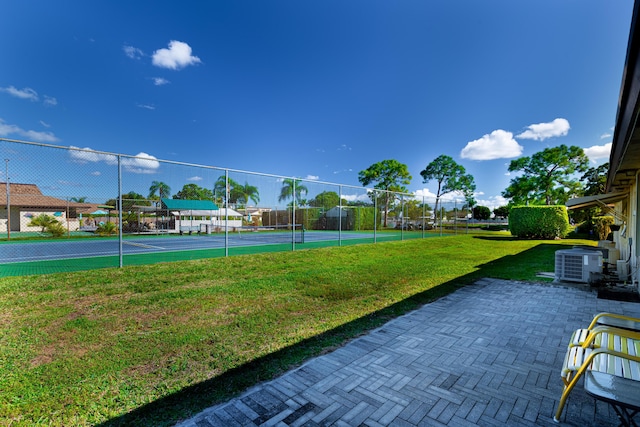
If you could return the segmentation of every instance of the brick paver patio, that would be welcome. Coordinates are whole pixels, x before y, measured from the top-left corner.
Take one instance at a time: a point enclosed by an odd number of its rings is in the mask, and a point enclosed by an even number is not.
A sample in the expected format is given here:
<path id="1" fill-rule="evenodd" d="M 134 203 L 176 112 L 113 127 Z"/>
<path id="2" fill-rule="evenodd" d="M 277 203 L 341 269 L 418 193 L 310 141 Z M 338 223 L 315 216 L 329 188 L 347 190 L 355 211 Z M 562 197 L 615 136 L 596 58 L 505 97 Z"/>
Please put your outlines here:
<path id="1" fill-rule="evenodd" d="M 640 304 L 598 299 L 596 293 L 576 287 L 485 279 L 394 320 L 333 352 L 316 358 L 274 380 L 256 386 L 237 398 L 208 409 L 178 425 L 182 427 L 242 426 L 499 426 L 554 426 L 553 416 L 561 391 L 560 369 L 570 334 L 574 329 L 587 325 L 596 312 L 609 311 L 640 317 Z M 572 393 L 563 415 L 562 426 L 613 426 L 619 424 L 615 414 L 606 404 L 594 402 L 579 385 Z"/>

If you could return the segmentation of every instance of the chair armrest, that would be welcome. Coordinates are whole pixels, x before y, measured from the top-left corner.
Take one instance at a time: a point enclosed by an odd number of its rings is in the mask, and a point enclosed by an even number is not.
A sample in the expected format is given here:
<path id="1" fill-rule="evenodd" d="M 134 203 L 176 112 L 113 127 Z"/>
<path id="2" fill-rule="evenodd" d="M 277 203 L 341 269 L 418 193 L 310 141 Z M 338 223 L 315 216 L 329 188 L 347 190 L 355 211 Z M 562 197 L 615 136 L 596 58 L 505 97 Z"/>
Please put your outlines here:
<path id="1" fill-rule="evenodd" d="M 592 329 L 598 325 L 608 326 L 631 330 L 640 331 L 640 318 L 636 318 L 622 315 L 614 313 L 603 312 L 596 315 L 587 329 Z"/>

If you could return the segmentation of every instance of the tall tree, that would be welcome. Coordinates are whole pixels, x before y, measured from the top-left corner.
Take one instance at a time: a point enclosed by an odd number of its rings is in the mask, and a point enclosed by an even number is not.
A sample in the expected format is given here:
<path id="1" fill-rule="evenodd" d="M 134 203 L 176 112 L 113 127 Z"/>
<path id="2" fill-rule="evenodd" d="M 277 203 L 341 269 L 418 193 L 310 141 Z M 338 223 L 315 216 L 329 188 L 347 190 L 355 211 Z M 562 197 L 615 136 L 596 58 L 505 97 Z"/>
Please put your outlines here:
<path id="1" fill-rule="evenodd" d="M 405 185 L 409 185 L 412 178 L 406 165 L 401 163 L 393 159 L 374 163 L 365 170 L 359 172 L 358 179 L 363 186 L 366 186 L 373 183 L 375 189 L 384 190 L 380 197 L 384 207 L 384 227 L 387 226 L 388 213 L 391 206 L 396 201 L 397 195 L 394 193 L 405 193 L 408 191 Z"/>
<path id="2" fill-rule="evenodd" d="M 158 192 L 158 199 L 166 198 L 169 197 L 171 190 L 169 185 L 163 182 L 153 180 L 149 189 L 148 199 L 155 199 Z"/>
<path id="3" fill-rule="evenodd" d="M 605 193 L 609 167 L 609 163 L 608 162 L 598 166 L 589 168 L 581 177 L 580 180 L 584 186 L 584 195 L 589 196 L 603 194 Z"/>
<path id="4" fill-rule="evenodd" d="M 309 192 L 307 188 L 300 179 L 285 178 L 282 185 L 281 192 L 278 198 L 279 202 L 285 201 L 289 199 L 294 198 L 297 202 L 302 198 L 303 192 L 305 195 Z"/>
<path id="5" fill-rule="evenodd" d="M 592 196 L 606 193 L 606 186 L 609 167 L 609 163 L 605 163 L 596 167 L 591 167 L 581 176 L 580 181 L 583 185 L 583 196 Z M 600 206 L 593 207 L 575 210 L 571 210 L 569 214 L 572 220 L 579 224 L 582 223 L 582 228 L 589 230 L 593 229 L 593 218 L 599 216 L 606 214 L 608 210 Z"/>
<path id="6" fill-rule="evenodd" d="M 235 185 L 233 185 L 230 191 L 230 198 L 232 203 L 238 203 L 247 206 L 250 200 L 256 204 L 260 202 L 259 191 L 256 186 L 249 185 L 246 181 L 244 185 L 242 185 L 234 182 Z"/>
<path id="7" fill-rule="evenodd" d="M 586 172 L 588 168 L 588 159 L 581 147 L 561 145 L 556 147 L 547 148 L 540 152 L 534 154 L 530 157 L 527 156 L 512 160 L 508 168 L 509 172 L 521 172 L 521 175 L 514 178 L 502 194 L 505 198 L 511 198 L 511 205 L 542 204 L 548 205 L 557 204 L 564 204 L 570 197 L 578 195 L 581 189 L 581 185 L 574 175 L 580 172 Z"/>
<path id="8" fill-rule="evenodd" d="M 324 208 L 326 210 L 330 209 L 340 204 L 340 198 L 337 192 L 331 191 L 324 191 L 316 195 L 317 196 L 309 201 L 309 206 L 314 207 Z"/>
<path id="9" fill-rule="evenodd" d="M 503 218 L 507 218 L 509 214 L 509 207 L 507 206 L 501 206 L 494 209 L 493 212 L 496 217 Z"/>
<path id="10" fill-rule="evenodd" d="M 490 208 L 489 208 L 485 206 L 475 206 L 473 209 L 473 218 L 479 220 L 487 220 L 490 218 L 491 212 Z"/>
<path id="11" fill-rule="evenodd" d="M 436 200 L 434 210 L 437 217 L 439 201 L 443 195 L 454 192 L 459 192 L 464 195 L 466 203 L 471 207 L 475 204 L 473 197 L 476 188 L 473 176 L 467 173 L 464 167 L 460 165 L 452 158 L 446 155 L 440 155 L 430 163 L 420 173 L 423 178 L 423 183 L 435 180 L 437 183 Z"/>
<path id="12" fill-rule="evenodd" d="M 230 178 L 228 178 L 228 193 L 227 190 L 227 178 L 225 175 L 221 175 L 215 182 L 213 192 L 214 190 L 215 198 L 214 200 L 216 203 L 225 204 L 228 202 L 228 204 L 234 203 L 237 201 L 233 198 L 232 189 L 239 185 L 237 182 Z"/>
<path id="13" fill-rule="evenodd" d="M 182 189 L 178 193 L 173 196 L 173 199 L 198 200 L 213 200 L 213 193 L 211 190 L 201 187 L 193 183 L 185 184 Z"/>
<path id="14" fill-rule="evenodd" d="M 149 206 L 150 202 L 142 195 L 133 191 L 127 192 L 129 193 L 122 194 L 122 211 L 127 212 L 133 210 L 133 206 Z M 105 202 L 105 205 L 110 206 L 114 206 L 116 210 L 120 210 L 119 201 L 116 197 L 115 199 L 110 199 Z"/>

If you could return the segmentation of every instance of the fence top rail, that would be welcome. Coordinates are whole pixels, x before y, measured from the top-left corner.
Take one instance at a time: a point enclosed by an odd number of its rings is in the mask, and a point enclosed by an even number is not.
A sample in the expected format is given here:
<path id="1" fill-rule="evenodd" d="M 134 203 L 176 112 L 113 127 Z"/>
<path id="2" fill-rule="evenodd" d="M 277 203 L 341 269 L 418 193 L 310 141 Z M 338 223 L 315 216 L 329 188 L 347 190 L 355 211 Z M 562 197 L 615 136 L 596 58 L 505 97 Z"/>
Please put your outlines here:
<path id="1" fill-rule="evenodd" d="M 317 180 L 311 180 L 302 178 L 272 174 L 236 169 L 192 163 L 160 159 L 154 157 L 153 160 L 162 163 L 206 169 L 225 171 L 233 173 L 241 173 L 279 179 L 291 179 L 295 182 L 308 182 L 316 184 L 329 185 L 344 188 L 348 188 L 361 190 L 363 189 L 368 193 L 376 192 L 381 193 L 389 193 L 404 197 L 404 196 L 416 199 L 425 198 L 412 193 L 404 193 L 388 190 L 365 187 L 359 187 L 354 185 L 337 183 Z M 146 157 L 110 152 L 72 146 L 66 146 L 37 142 L 12 139 L 0 137 L 0 141 L 11 143 L 65 150 L 83 152 L 106 156 L 112 156 L 120 158 L 150 160 Z"/>

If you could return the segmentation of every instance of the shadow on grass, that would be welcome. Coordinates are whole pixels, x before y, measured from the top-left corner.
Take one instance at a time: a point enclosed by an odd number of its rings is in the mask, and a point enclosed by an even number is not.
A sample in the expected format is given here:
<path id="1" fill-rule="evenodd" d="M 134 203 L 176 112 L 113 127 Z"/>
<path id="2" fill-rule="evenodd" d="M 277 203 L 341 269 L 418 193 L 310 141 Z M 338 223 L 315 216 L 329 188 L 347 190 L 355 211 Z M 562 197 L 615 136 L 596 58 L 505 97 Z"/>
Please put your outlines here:
<path id="1" fill-rule="evenodd" d="M 519 280 L 533 280 L 537 267 L 552 271 L 554 267 L 554 254 L 556 250 L 565 249 L 573 245 L 553 244 L 541 244 L 526 251 L 478 266 L 478 270 L 409 297 L 390 306 L 369 314 L 333 329 L 230 370 L 218 376 L 186 388 L 138 408 L 128 413 L 99 424 L 104 427 L 121 426 L 166 426 L 173 425 L 177 422 L 194 416 L 205 409 L 241 393 L 248 388 L 258 383 L 272 379 L 314 357 L 330 351 L 343 345 L 350 340 L 382 325 L 392 319 L 402 315 L 486 277 Z M 509 240 L 509 238 L 496 237 L 496 239 Z"/>

